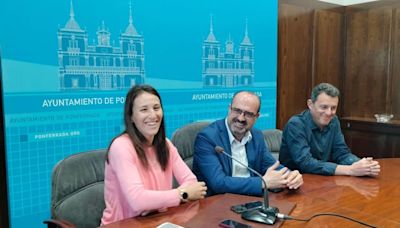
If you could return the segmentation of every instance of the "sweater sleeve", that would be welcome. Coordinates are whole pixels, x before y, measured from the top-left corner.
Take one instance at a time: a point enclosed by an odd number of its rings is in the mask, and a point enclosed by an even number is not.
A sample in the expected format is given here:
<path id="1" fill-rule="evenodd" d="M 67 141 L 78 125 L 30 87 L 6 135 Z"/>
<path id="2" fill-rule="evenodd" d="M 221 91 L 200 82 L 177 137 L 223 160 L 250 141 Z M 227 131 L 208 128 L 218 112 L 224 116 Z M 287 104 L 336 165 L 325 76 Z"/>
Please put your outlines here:
<path id="1" fill-rule="evenodd" d="M 170 161 L 172 166 L 173 174 L 180 185 L 181 186 L 187 186 L 187 185 L 198 181 L 196 177 L 190 169 L 182 159 L 177 150 L 175 146 L 168 140 L 167 139 L 167 143 L 169 147 L 169 151 L 171 160 Z"/>
<path id="2" fill-rule="evenodd" d="M 168 207 L 177 206 L 180 202 L 179 193 L 177 189 L 161 190 L 152 190 L 145 188 L 142 180 L 141 173 L 148 171 L 140 164 L 140 161 L 136 154 L 136 152 L 128 137 L 121 137 L 114 140 L 110 148 L 109 160 L 116 177 L 116 183 L 119 183 L 120 192 L 127 201 L 132 210 L 141 213 L 144 211 L 154 210 Z M 158 183 L 161 181 L 156 178 L 163 178 L 154 174 L 149 176 L 153 178 L 152 183 Z"/>

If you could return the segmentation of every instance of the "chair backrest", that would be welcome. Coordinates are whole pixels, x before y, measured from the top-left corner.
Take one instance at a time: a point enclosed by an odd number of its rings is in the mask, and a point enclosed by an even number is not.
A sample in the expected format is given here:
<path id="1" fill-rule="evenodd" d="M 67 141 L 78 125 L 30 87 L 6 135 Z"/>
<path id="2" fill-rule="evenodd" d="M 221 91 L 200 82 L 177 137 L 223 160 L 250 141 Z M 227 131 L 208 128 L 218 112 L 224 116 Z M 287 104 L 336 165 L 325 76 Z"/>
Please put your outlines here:
<path id="1" fill-rule="evenodd" d="M 194 143 L 195 139 L 198 133 L 203 129 L 211 123 L 209 122 L 194 122 L 183 126 L 175 131 L 173 134 L 171 141 L 175 146 L 177 148 L 180 155 L 185 162 L 189 167 L 191 170 L 193 165 Z"/>
<path id="2" fill-rule="evenodd" d="M 278 129 L 271 129 L 269 130 L 263 130 L 264 140 L 266 144 L 266 145 L 271 152 L 273 156 L 278 160 L 280 148 L 282 140 L 282 131 Z"/>
<path id="3" fill-rule="evenodd" d="M 103 211 L 105 207 L 104 196 L 104 177 L 105 159 L 106 149 L 85 152 L 72 155 L 64 159 L 57 163 L 52 172 L 52 185 L 51 208 L 51 215 L 53 219 L 62 220 L 66 220 L 72 223 L 77 227 L 95 227 L 99 226 Z"/>

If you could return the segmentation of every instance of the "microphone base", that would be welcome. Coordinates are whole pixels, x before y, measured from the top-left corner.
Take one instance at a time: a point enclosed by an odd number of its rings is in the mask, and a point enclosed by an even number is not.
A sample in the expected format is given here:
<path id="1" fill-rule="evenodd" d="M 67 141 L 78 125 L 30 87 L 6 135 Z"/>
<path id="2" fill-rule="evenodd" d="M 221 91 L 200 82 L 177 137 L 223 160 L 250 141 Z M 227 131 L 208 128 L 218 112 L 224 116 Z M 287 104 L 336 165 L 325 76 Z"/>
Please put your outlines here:
<path id="1" fill-rule="evenodd" d="M 272 225 L 275 223 L 277 218 L 276 213 L 279 213 L 279 209 L 275 207 L 269 207 L 267 208 L 260 208 L 252 210 L 247 211 L 243 213 L 241 217 L 246 220 L 265 224 Z"/>

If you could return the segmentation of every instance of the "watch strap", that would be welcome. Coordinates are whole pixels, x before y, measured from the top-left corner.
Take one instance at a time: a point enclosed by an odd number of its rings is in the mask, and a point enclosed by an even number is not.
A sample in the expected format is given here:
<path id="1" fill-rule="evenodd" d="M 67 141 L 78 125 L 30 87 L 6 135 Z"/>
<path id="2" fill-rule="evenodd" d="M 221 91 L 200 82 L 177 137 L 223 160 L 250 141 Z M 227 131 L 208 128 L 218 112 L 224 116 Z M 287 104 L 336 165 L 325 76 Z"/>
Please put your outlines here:
<path id="1" fill-rule="evenodd" d="M 179 189 L 180 196 L 180 200 L 184 202 L 187 202 L 188 200 L 188 194 L 185 190 L 181 189 Z"/>

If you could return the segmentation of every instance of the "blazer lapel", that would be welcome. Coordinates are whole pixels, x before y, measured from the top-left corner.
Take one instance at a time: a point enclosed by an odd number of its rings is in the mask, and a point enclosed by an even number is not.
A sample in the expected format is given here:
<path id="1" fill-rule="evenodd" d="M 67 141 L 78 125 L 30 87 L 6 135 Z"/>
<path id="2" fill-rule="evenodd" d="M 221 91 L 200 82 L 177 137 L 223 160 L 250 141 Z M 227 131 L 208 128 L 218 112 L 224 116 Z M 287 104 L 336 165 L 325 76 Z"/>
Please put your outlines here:
<path id="1" fill-rule="evenodd" d="M 219 135 L 220 140 L 222 144 L 221 146 L 223 147 L 226 153 L 232 156 L 231 147 L 230 145 L 228 133 L 225 124 L 225 120 L 224 120 L 222 121 L 221 121 L 219 125 L 218 124 L 220 134 Z M 225 155 L 223 155 L 222 154 L 224 163 L 227 164 L 228 170 L 230 177 L 232 174 L 232 159 Z"/>
<path id="2" fill-rule="evenodd" d="M 255 148 L 254 147 L 254 142 L 252 138 L 251 140 L 247 142 L 245 147 L 246 149 L 246 153 L 248 162 L 248 166 L 254 168 L 252 169 L 257 169 L 257 167 L 255 167 L 255 164 L 258 163 L 254 160 L 256 160 L 256 157 L 255 157 L 257 153 L 254 152 Z M 254 175 L 251 171 L 250 174 L 251 176 L 255 176 Z"/>

